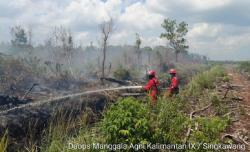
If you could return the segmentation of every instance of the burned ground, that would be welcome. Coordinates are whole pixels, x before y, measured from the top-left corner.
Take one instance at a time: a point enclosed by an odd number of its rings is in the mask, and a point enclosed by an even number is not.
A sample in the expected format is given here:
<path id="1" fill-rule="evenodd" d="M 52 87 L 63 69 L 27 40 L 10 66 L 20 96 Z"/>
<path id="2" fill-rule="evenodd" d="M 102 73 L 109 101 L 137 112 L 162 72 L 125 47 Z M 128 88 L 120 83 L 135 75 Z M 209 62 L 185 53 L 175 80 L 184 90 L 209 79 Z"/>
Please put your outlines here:
<path id="1" fill-rule="evenodd" d="M 1 111 L 0 118 L 0 134 L 4 134 L 5 130 L 8 129 L 8 134 L 10 138 L 10 147 L 22 147 L 26 140 L 32 140 L 26 135 L 32 134 L 33 136 L 32 138 L 38 142 L 41 137 L 44 130 L 48 125 L 48 124 L 59 112 L 64 114 L 65 117 L 70 117 L 73 119 L 80 115 L 86 108 L 90 108 L 96 117 L 91 118 L 88 123 L 93 123 L 101 116 L 100 114 L 106 106 L 108 101 L 111 102 L 105 95 L 98 93 L 94 93 L 96 94 L 91 94 L 86 97 L 78 97 L 68 98 L 57 100 L 50 100 L 52 101 L 42 103 L 37 105 L 35 101 L 34 101 L 28 105 L 24 105 L 18 108 L 14 108 L 8 111 Z M 18 102 L 18 100 L 15 101 Z"/>

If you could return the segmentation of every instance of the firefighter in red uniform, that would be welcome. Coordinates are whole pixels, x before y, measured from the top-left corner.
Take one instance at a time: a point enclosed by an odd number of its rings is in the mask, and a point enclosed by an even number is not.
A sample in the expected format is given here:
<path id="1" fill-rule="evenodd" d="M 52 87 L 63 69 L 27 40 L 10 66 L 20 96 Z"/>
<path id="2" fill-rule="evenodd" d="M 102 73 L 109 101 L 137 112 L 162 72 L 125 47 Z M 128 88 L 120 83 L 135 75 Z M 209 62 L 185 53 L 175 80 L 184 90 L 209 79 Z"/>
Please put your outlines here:
<path id="1" fill-rule="evenodd" d="M 148 83 L 145 87 L 144 85 L 144 90 L 149 91 L 149 95 L 151 100 L 151 104 L 154 105 L 156 105 L 157 99 L 158 90 L 159 82 L 157 78 L 156 77 L 156 72 L 154 70 L 150 70 L 148 73 L 149 79 Z"/>
<path id="2" fill-rule="evenodd" d="M 170 96 L 175 95 L 179 93 L 179 84 L 178 79 L 176 75 L 176 70 L 175 69 L 171 69 L 170 68 L 169 73 L 171 76 L 171 83 L 168 89 L 169 89 L 170 95 Z"/>

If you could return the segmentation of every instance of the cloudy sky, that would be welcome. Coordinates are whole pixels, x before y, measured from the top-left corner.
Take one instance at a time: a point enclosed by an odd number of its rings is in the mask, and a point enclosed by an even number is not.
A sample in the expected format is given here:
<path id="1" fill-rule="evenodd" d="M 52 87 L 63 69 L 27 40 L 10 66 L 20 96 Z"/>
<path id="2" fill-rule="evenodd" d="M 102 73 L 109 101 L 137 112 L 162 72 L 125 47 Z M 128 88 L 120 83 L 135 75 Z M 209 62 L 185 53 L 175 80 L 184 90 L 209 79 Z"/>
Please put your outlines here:
<path id="1" fill-rule="evenodd" d="M 159 38 L 160 33 L 164 31 L 161 27 L 164 18 L 169 18 L 176 19 L 178 22 L 185 21 L 189 24 L 189 32 L 187 36 L 190 48 L 189 51 L 206 55 L 212 59 L 217 59 L 222 60 L 226 59 L 243 60 L 250 60 L 250 0 L 0 0 L 0 41 L 10 41 L 10 27 L 16 25 L 22 25 L 33 30 L 34 41 L 41 44 L 48 35 L 53 27 L 61 25 L 71 30 L 78 44 L 87 45 L 92 41 L 98 46 L 99 34 L 98 25 L 110 17 L 114 18 L 115 24 L 115 28 L 110 43 L 115 44 L 134 44 L 135 38 L 135 33 L 140 33 L 142 40 L 142 45 L 148 45 L 152 46 L 159 45 L 166 45 L 166 41 Z"/>

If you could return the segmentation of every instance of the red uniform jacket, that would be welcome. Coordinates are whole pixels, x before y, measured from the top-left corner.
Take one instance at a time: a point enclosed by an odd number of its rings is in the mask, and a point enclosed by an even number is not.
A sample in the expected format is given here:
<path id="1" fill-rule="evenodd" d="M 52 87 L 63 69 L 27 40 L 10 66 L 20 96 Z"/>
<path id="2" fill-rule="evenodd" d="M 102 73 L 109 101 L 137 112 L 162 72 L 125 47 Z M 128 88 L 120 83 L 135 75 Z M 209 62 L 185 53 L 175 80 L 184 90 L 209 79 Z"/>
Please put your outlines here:
<path id="1" fill-rule="evenodd" d="M 178 84 L 179 86 L 178 81 L 178 80 L 176 76 L 175 76 L 171 79 L 171 83 L 169 88 L 172 93 L 174 90 L 174 89 L 178 89 Z"/>
<path id="2" fill-rule="evenodd" d="M 157 87 L 159 86 L 159 82 L 157 78 L 153 78 L 149 80 L 147 85 L 145 86 L 144 87 L 145 90 L 150 91 L 150 95 L 151 99 L 153 102 L 154 104 L 156 102 L 157 98 L 158 88 Z"/>

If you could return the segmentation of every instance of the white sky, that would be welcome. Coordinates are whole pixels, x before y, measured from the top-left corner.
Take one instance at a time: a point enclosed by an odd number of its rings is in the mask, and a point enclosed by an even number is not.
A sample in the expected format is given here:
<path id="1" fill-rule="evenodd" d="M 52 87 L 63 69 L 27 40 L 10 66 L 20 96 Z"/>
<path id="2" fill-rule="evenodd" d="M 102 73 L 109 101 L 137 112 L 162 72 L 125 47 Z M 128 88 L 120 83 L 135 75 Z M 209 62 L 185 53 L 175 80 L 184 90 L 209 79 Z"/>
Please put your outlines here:
<path id="1" fill-rule="evenodd" d="M 198 53 L 209 56 L 212 59 L 219 59 L 250 60 L 250 1 L 246 0 L 154 0 L 8 0 L 0 0 L 0 41 L 10 41 L 10 27 L 19 24 L 33 29 L 34 39 L 35 43 L 42 43 L 46 38 L 54 26 L 64 26 L 68 28 L 73 32 L 76 42 L 87 46 L 92 40 L 97 46 L 99 37 L 98 25 L 110 17 L 114 18 L 115 24 L 115 30 L 110 40 L 110 44 L 134 44 L 135 38 L 135 33 L 139 33 L 142 38 L 142 45 L 148 45 L 153 46 L 161 44 L 165 45 L 166 41 L 159 38 L 160 33 L 164 31 L 160 26 L 164 18 L 169 18 L 176 19 L 178 22 L 185 21 L 189 24 L 189 32 L 187 36 L 190 47 L 189 51 Z"/>

